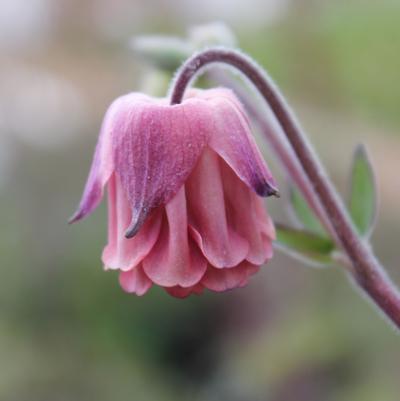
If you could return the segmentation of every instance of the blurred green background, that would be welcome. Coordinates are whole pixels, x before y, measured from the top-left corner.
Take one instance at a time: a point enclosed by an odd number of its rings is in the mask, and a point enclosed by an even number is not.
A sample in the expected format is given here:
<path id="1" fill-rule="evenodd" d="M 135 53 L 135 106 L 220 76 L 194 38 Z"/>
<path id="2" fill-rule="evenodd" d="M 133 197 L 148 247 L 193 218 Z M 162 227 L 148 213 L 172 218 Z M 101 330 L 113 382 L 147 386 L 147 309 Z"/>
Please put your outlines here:
<path id="1" fill-rule="evenodd" d="M 267 68 L 289 99 L 344 197 L 353 146 L 359 142 L 367 143 L 376 169 L 381 207 L 377 229 L 373 239 L 375 249 L 396 282 L 400 283 L 398 246 L 400 235 L 400 187 L 398 174 L 400 163 L 400 2 L 396 0 L 367 1 L 279 0 L 144 0 L 0 0 L 0 250 L 2 271 L 0 281 L 0 401 L 130 400 L 331 401 L 398 401 L 400 397 L 400 338 L 368 302 L 363 299 L 340 269 L 317 270 L 303 265 L 280 253 L 243 289 L 223 294 L 207 294 L 178 301 L 155 287 L 143 298 L 133 297 L 120 290 L 116 274 L 103 272 L 99 256 L 106 239 L 106 212 L 104 204 L 89 220 L 70 228 L 65 223 L 80 198 L 103 114 L 109 103 L 119 95 L 141 87 L 144 68 L 135 58 L 128 45 L 131 36 L 142 34 L 184 34 L 189 26 L 218 19 L 229 24 L 237 34 L 240 46 Z M 282 200 L 269 202 L 273 217 L 285 218 L 285 195 Z M 281 176 L 274 165 L 274 174 Z"/>

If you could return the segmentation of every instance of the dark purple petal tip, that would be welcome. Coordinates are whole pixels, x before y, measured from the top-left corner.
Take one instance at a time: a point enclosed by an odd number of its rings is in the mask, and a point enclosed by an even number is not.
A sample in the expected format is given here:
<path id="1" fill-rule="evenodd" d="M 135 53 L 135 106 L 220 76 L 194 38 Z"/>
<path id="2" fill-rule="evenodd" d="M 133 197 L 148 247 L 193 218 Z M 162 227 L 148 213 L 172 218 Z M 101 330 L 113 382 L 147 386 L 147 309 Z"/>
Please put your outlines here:
<path id="1" fill-rule="evenodd" d="M 102 198 L 103 194 L 102 186 L 96 181 L 90 179 L 90 176 L 87 185 L 87 189 L 85 189 L 81 202 L 78 208 L 74 214 L 69 218 L 68 223 L 71 224 L 76 222 L 84 218 L 94 211 L 100 202 Z"/>
<path id="2" fill-rule="evenodd" d="M 82 212 L 78 210 L 78 211 L 73 214 L 68 220 L 68 224 L 72 224 L 78 221 L 83 217 L 83 213 Z"/>
<path id="3" fill-rule="evenodd" d="M 144 207 L 139 213 L 132 217 L 131 223 L 125 233 L 125 236 L 127 239 L 132 238 L 137 234 L 145 222 L 145 221 L 148 216 L 148 211 Z"/>
<path id="4" fill-rule="evenodd" d="M 267 197 L 274 196 L 278 198 L 280 197 L 280 193 L 275 184 L 274 180 L 270 180 L 268 181 L 263 178 L 261 179 L 257 179 L 253 186 L 254 191 L 260 196 L 263 197 Z"/>

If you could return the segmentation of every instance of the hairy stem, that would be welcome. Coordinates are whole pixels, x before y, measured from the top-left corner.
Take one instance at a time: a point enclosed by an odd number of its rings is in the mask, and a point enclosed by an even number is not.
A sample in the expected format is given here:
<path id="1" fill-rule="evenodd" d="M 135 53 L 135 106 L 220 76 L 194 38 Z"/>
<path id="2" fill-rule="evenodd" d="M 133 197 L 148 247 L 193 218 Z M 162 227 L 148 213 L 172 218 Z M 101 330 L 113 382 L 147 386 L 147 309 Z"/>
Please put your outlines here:
<path id="1" fill-rule="evenodd" d="M 370 247 L 358 235 L 341 200 L 325 172 L 318 158 L 312 149 L 301 127 L 280 92 L 271 79 L 265 72 L 248 57 L 241 53 L 230 49 L 217 48 L 206 50 L 194 55 L 186 61 L 178 72 L 171 88 L 171 104 L 177 104 L 182 101 L 185 90 L 194 79 L 209 66 L 215 63 L 221 63 L 229 65 L 241 71 L 244 75 L 257 89 L 273 111 L 296 155 L 301 166 L 308 178 L 318 199 L 324 210 L 336 235 L 339 244 L 349 257 L 353 266 L 353 276 L 355 281 L 396 326 L 400 330 L 400 294 L 376 259 Z"/>

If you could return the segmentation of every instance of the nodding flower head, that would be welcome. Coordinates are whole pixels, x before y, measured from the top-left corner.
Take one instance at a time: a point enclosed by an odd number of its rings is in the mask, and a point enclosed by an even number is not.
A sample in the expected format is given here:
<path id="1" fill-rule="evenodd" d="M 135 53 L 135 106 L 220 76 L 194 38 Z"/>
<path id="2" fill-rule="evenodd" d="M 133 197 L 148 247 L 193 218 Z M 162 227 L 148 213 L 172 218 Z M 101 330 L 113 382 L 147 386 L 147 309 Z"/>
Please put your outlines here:
<path id="1" fill-rule="evenodd" d="M 111 104 L 105 116 L 90 172 L 80 205 L 71 222 L 79 220 L 93 211 L 99 203 L 107 186 L 109 216 L 108 243 L 103 252 L 102 259 L 106 269 L 120 270 L 120 284 L 125 291 L 139 295 L 145 294 L 153 284 L 163 287 L 173 296 L 184 297 L 192 293 L 200 293 L 206 288 L 217 292 L 244 286 L 259 267 L 272 257 L 272 242 L 275 234 L 273 225 L 260 196 L 278 195 L 275 183 L 251 135 L 249 122 L 241 104 L 230 90 L 219 88 L 207 90 L 190 90 L 181 104 L 169 105 L 167 99 L 152 98 L 136 92 L 120 97 Z"/>

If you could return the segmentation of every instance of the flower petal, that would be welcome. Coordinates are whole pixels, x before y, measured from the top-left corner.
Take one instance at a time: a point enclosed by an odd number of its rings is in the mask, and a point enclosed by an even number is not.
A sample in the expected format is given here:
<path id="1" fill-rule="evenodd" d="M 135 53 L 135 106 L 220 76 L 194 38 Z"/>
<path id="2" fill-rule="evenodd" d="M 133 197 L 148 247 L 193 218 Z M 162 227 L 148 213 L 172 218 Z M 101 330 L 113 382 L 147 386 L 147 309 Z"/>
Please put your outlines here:
<path id="1" fill-rule="evenodd" d="M 211 109 L 203 100 L 189 99 L 181 104 L 173 106 L 165 105 L 160 102 L 144 103 L 139 107 L 133 108 L 121 116 L 118 132 L 113 135 L 113 144 L 115 159 L 115 167 L 120 176 L 132 209 L 132 220 L 125 236 L 130 237 L 135 235 L 151 211 L 157 207 L 166 204 L 177 192 L 189 175 L 207 141 L 212 129 Z"/>
<path id="2" fill-rule="evenodd" d="M 130 293 L 134 293 L 139 296 L 143 295 L 151 288 L 152 284 L 151 280 L 145 274 L 141 265 L 140 265 L 128 271 L 121 272 L 119 276 L 119 280 L 120 284 L 124 291 Z"/>
<path id="3" fill-rule="evenodd" d="M 274 226 L 268 214 L 264 205 L 263 199 L 259 197 L 244 184 L 224 161 L 221 161 L 221 171 L 224 188 L 226 204 L 226 208 L 229 221 L 234 230 L 249 242 L 249 248 L 246 260 L 254 264 L 259 265 L 263 264 L 266 260 L 271 258 L 273 253 L 272 242 L 275 236 Z"/>
<path id="4" fill-rule="evenodd" d="M 172 287 L 176 286 L 185 287 L 192 287 L 200 281 L 208 264 L 188 235 L 186 204 L 185 193 L 184 187 L 182 187 L 171 201 L 166 206 L 166 217 L 162 227 L 160 237 L 152 250 L 143 262 L 144 271 L 152 281 L 161 286 L 166 287 Z"/>
<path id="5" fill-rule="evenodd" d="M 108 243 L 103 251 L 102 259 L 106 269 L 119 269 L 125 271 L 130 270 L 140 263 L 153 247 L 159 235 L 162 218 L 160 211 L 155 211 L 149 218 L 135 237 L 128 239 L 124 236 L 126 228 L 129 224 L 131 219 L 131 210 L 119 178 L 115 172 L 111 177 L 108 184 L 108 209 L 109 213 L 108 236 Z"/>
<path id="6" fill-rule="evenodd" d="M 214 266 L 220 268 L 235 266 L 245 259 L 248 252 L 248 244 L 246 240 L 236 233 L 228 222 L 226 214 L 222 178 L 220 173 L 219 156 L 213 151 L 206 148 L 185 185 L 188 202 L 191 234 L 207 259 Z M 236 182 L 240 183 L 239 178 Z"/>
<path id="7" fill-rule="evenodd" d="M 220 292 L 228 290 L 235 288 L 239 288 L 245 286 L 248 282 L 248 278 L 259 270 L 259 266 L 253 265 L 245 261 L 239 265 L 233 268 L 227 269 L 216 269 L 211 266 L 209 266 L 201 282 L 202 285 L 207 288 L 214 291 Z"/>
<path id="8" fill-rule="evenodd" d="M 279 195 L 276 183 L 259 150 L 251 133 L 251 128 L 245 112 L 239 101 L 232 91 L 224 88 L 218 88 L 212 90 L 202 91 L 198 91 L 197 97 L 206 99 L 212 107 L 214 111 L 213 115 L 215 127 L 214 132 L 210 139 L 209 146 L 217 152 L 228 164 L 246 185 L 255 191 L 258 195 L 262 196 Z"/>
<path id="9" fill-rule="evenodd" d="M 165 289 L 170 295 L 175 297 L 178 298 L 185 298 L 193 294 L 199 295 L 204 291 L 204 287 L 200 284 L 196 284 L 195 286 L 186 288 L 180 287 L 181 286 L 169 287 L 165 288 Z"/>
<path id="10" fill-rule="evenodd" d="M 129 106 L 129 109 L 144 99 L 144 95 L 140 94 L 133 94 L 120 97 L 113 102 L 108 109 L 104 118 L 100 132 L 90 171 L 79 207 L 69 221 L 71 223 L 75 222 L 83 218 L 92 212 L 98 205 L 102 199 L 104 187 L 110 176 L 113 170 L 112 141 L 112 135 L 118 123 L 117 116 Z"/>

